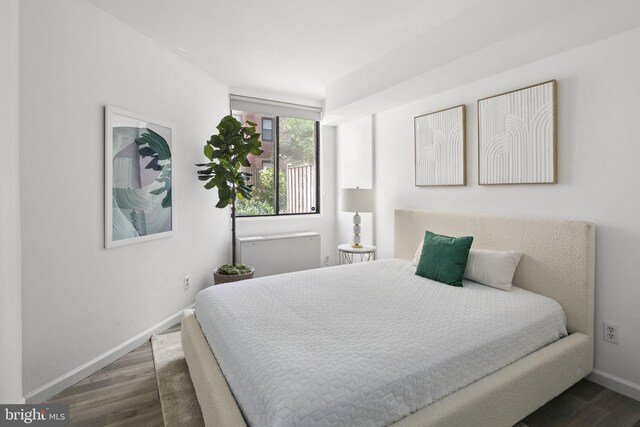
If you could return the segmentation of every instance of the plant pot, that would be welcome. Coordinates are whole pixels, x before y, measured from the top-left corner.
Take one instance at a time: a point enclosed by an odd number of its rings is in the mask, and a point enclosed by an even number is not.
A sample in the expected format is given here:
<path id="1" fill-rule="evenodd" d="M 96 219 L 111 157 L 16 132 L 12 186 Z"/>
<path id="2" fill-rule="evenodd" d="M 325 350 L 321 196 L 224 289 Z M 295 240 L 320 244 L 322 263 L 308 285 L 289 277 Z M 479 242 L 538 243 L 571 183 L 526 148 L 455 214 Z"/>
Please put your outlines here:
<path id="1" fill-rule="evenodd" d="M 214 285 L 218 285 L 218 284 L 234 282 L 253 278 L 255 271 L 253 267 L 250 272 L 244 274 L 234 275 L 225 275 L 217 273 L 217 269 L 213 271 L 214 281 Z"/>

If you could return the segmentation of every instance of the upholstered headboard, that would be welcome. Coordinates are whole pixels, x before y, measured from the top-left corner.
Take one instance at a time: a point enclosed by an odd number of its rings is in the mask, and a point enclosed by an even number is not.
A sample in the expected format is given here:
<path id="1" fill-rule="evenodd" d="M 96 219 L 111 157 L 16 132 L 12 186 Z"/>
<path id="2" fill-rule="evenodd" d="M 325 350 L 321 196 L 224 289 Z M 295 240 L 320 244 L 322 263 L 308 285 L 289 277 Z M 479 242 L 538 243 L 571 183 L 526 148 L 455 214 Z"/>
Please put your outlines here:
<path id="1" fill-rule="evenodd" d="M 514 276 L 514 285 L 554 299 L 561 304 L 567 316 L 569 332 L 582 332 L 593 339 L 595 250 L 595 225 L 586 222 L 552 219 L 521 218 L 397 209 L 395 213 L 395 254 L 396 258 L 412 259 L 419 244 L 423 239 L 425 230 L 451 236 L 469 235 L 474 237 L 472 248 L 516 251 L 524 253 Z"/>

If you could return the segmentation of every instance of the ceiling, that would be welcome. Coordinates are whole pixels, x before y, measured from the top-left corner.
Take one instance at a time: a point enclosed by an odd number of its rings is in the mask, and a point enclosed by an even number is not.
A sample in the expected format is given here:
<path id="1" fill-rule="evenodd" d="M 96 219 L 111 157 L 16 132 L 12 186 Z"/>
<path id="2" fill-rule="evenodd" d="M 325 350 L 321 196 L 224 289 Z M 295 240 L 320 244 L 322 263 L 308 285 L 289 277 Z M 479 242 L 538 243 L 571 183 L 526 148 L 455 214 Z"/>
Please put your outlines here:
<path id="1" fill-rule="evenodd" d="M 323 124 L 335 125 L 366 114 L 371 114 L 438 93 L 640 27 L 640 0 L 294 0 L 87 0 L 189 61 L 227 85 L 232 93 L 324 107 Z"/>
<path id="2" fill-rule="evenodd" d="M 280 0 L 274 1 L 250 0 L 87 0 L 191 62 L 229 86 L 233 92 L 265 93 L 285 95 L 320 101 L 324 99 L 326 86 L 400 47 L 422 34 L 443 24 L 484 0 Z"/>

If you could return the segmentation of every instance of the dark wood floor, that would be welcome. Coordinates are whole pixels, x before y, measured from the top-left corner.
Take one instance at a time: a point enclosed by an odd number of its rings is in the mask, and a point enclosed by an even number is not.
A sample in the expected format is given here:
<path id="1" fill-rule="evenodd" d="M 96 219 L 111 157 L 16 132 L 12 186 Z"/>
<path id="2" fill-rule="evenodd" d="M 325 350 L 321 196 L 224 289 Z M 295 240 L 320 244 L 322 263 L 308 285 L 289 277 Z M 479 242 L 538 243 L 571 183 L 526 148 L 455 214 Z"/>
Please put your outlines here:
<path id="1" fill-rule="evenodd" d="M 94 374 L 52 398 L 48 403 L 62 403 L 70 405 L 71 425 L 79 426 L 164 426 L 163 422 L 150 341 L 141 346 Z M 517 427 L 640 427 L 640 402 L 631 399 L 586 380 L 583 380 L 517 424 Z M 180 330 L 178 324 L 164 333 Z"/>
<path id="2" fill-rule="evenodd" d="M 518 426 L 537 427 L 640 427 L 640 402 L 617 393 L 587 380 L 583 380 L 578 383 L 524 419 Z"/>

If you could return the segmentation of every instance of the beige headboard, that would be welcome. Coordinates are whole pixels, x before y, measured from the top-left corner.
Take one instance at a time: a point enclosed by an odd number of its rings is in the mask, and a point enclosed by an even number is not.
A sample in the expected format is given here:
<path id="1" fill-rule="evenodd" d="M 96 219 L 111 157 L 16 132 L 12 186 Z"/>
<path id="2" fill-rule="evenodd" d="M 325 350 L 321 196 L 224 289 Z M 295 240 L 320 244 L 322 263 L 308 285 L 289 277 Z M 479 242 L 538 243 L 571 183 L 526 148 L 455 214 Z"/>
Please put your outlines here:
<path id="1" fill-rule="evenodd" d="M 419 244 L 423 239 L 425 230 L 451 236 L 469 235 L 474 237 L 472 248 L 516 251 L 524 253 L 514 276 L 514 285 L 552 298 L 561 304 L 567 316 L 569 332 L 579 331 L 593 338 L 595 250 L 595 225 L 586 222 L 551 219 L 521 218 L 397 209 L 395 213 L 395 254 L 396 258 L 412 259 Z"/>

